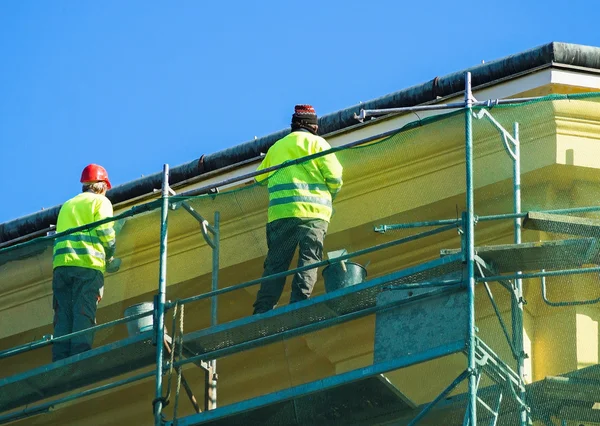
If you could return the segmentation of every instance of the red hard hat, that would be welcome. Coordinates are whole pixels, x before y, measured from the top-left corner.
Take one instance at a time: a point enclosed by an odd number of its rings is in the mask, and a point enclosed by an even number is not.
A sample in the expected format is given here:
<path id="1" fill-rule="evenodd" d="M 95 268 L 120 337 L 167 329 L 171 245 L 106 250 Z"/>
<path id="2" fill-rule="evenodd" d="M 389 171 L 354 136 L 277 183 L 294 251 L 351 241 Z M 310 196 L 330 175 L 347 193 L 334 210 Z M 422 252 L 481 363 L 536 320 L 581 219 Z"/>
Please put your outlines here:
<path id="1" fill-rule="evenodd" d="M 106 182 L 108 189 L 111 189 L 111 184 L 109 180 L 107 171 L 101 166 L 96 164 L 90 164 L 83 169 L 80 182 L 85 183 L 101 181 Z"/>

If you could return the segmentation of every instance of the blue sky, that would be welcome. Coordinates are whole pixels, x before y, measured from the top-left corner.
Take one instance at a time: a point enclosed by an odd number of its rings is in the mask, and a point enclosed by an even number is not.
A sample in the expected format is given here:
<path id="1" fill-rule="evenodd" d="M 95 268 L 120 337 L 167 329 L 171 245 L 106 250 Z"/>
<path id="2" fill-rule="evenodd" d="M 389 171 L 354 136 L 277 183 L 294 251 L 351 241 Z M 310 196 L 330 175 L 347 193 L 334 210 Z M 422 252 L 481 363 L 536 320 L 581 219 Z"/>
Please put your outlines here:
<path id="1" fill-rule="evenodd" d="M 295 103 L 309 103 L 324 114 L 487 61 L 519 52 L 554 40 L 600 46 L 597 18 L 600 14 L 599 1 L 540 1 L 466 2 L 435 1 L 420 2 L 386 1 L 222 1 L 61 1 L 5 0 L 0 3 L 0 223 L 62 203 L 80 191 L 79 176 L 84 165 L 93 162 L 106 166 L 114 186 L 161 170 L 163 162 L 176 165 L 287 127 Z"/>

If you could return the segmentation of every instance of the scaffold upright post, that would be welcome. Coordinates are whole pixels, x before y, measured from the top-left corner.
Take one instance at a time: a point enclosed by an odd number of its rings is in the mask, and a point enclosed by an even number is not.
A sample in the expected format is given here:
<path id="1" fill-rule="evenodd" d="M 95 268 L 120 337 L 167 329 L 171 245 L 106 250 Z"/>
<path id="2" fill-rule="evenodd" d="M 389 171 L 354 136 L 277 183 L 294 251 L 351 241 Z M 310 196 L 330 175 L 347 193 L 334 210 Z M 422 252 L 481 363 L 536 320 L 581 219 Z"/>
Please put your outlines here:
<path id="1" fill-rule="evenodd" d="M 214 215 L 214 230 L 213 235 L 214 243 L 212 265 L 212 291 L 218 290 L 219 257 L 220 255 L 220 214 L 217 210 Z M 217 362 L 214 358 L 210 363 L 210 376 L 208 394 L 208 410 L 217 408 Z M 217 306 L 218 299 L 216 295 L 211 298 L 211 326 L 217 325 L 218 321 L 218 313 Z"/>
<path id="2" fill-rule="evenodd" d="M 168 214 L 169 206 L 169 167 L 167 163 L 163 166 L 162 187 L 161 219 L 160 238 L 159 281 L 158 292 L 155 301 L 156 339 L 156 384 L 154 406 L 155 426 L 162 426 L 162 410 L 163 406 L 162 393 L 163 359 L 164 325 L 164 321 L 166 297 L 167 259 Z"/>
<path id="3" fill-rule="evenodd" d="M 466 169 L 466 211 L 464 228 L 465 234 L 467 279 L 468 303 L 469 308 L 468 321 L 468 369 L 470 374 L 468 385 L 469 399 L 468 408 L 468 414 L 465 418 L 470 426 L 477 426 L 477 384 L 475 347 L 476 343 L 475 338 L 475 300 L 474 253 L 474 199 L 473 176 L 473 149 L 472 112 L 473 98 L 471 88 L 471 72 L 465 72 L 465 147 Z"/>
<path id="4" fill-rule="evenodd" d="M 523 296 L 522 279 L 519 278 L 515 280 L 515 297 L 512 298 L 511 307 L 513 325 L 512 329 L 513 333 L 513 346 L 516 350 L 517 356 L 517 372 L 522 385 L 524 385 L 524 362 L 525 356 L 523 338 Z M 514 213 L 517 214 L 521 213 L 521 180 L 520 157 L 519 123 L 515 122 L 513 126 L 514 148 L 513 171 L 513 181 L 514 189 L 513 194 L 514 200 Z M 522 228 L 521 217 L 515 217 L 514 222 L 514 244 L 521 244 L 521 234 Z M 525 406 L 521 406 L 520 413 L 520 426 L 526 426 L 528 421 L 528 413 Z M 519 397 L 524 403 L 526 398 L 524 386 L 521 386 Z"/>

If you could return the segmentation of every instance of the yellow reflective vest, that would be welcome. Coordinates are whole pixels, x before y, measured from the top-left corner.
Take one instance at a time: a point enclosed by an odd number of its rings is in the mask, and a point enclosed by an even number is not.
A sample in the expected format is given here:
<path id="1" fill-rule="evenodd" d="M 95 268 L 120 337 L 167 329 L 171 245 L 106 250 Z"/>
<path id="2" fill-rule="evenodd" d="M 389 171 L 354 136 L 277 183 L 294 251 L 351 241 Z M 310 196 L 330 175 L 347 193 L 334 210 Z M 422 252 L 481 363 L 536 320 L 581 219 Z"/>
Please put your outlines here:
<path id="1" fill-rule="evenodd" d="M 61 266 L 75 266 L 94 269 L 104 272 L 107 258 L 111 258 L 115 248 L 115 234 L 112 221 L 96 227 L 58 237 L 54 242 L 53 263 L 53 268 Z M 111 202 L 105 196 L 89 192 L 84 192 L 65 202 L 60 210 L 56 227 L 57 233 L 88 224 L 113 216 L 113 210 Z"/>
<path id="2" fill-rule="evenodd" d="M 262 183 L 268 179 L 269 202 L 268 215 L 269 222 L 284 218 L 311 218 L 329 221 L 332 213 L 332 200 L 341 188 L 343 168 L 334 153 L 300 163 L 291 165 L 275 171 L 256 176 L 256 180 Z M 295 131 L 278 141 L 269 149 L 258 170 L 264 169 L 306 156 L 329 150 L 330 146 L 323 138 L 305 131 Z"/>

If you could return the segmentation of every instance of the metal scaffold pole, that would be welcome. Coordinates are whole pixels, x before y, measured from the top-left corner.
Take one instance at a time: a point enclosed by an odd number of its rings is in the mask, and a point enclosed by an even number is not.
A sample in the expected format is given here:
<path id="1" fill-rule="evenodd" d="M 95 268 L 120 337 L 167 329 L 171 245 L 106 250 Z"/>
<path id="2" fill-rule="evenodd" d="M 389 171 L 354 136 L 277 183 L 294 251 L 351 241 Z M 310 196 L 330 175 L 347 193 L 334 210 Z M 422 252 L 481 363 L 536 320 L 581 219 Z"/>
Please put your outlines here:
<path id="1" fill-rule="evenodd" d="M 513 134 L 515 142 L 514 147 L 514 151 L 515 157 L 513 163 L 513 168 L 514 190 L 513 195 L 514 209 L 514 213 L 517 214 L 521 213 L 521 186 L 520 153 L 519 128 L 519 123 L 515 122 L 513 128 Z M 514 242 L 517 244 L 521 243 L 521 217 L 515 217 L 514 222 Z"/>
<path id="2" fill-rule="evenodd" d="M 220 214 L 217 210 L 214 215 L 214 228 L 213 237 L 214 243 L 212 265 L 212 292 L 218 290 L 219 257 L 220 253 Z M 211 410 L 217 408 L 217 361 L 214 359 L 210 361 L 210 375 L 207 388 L 207 409 Z M 217 301 L 217 296 L 213 296 L 211 299 L 211 326 L 217 325 L 218 321 Z"/>
<path id="3" fill-rule="evenodd" d="M 477 422 L 477 374 L 475 350 L 475 298 L 474 253 L 474 200 L 473 177 L 473 146 L 472 123 L 472 109 L 473 99 L 471 89 L 471 72 L 466 72 L 465 77 L 465 131 L 466 183 L 466 209 L 464 229 L 466 240 L 466 256 L 468 303 L 469 308 L 468 321 L 468 364 L 469 376 L 468 389 L 469 393 L 468 414 L 465 418 L 466 422 L 471 426 L 476 426 Z"/>
<path id="4" fill-rule="evenodd" d="M 155 421 L 155 426 L 162 426 L 162 410 L 163 406 L 162 387 L 163 365 L 163 345 L 165 332 L 164 327 L 164 322 L 166 295 L 167 261 L 168 212 L 169 208 L 169 167 L 166 163 L 163 167 L 162 188 L 161 220 L 160 243 L 159 276 L 159 283 L 158 292 L 155 298 L 155 311 L 156 349 L 156 379 L 155 400 L 153 401 Z"/>
<path id="5" fill-rule="evenodd" d="M 517 356 L 517 373 L 523 385 L 524 378 L 524 362 L 525 356 L 523 338 L 523 296 L 522 279 L 519 278 L 515 280 L 515 296 L 511 300 L 511 308 L 513 324 L 513 347 L 516 348 Z M 514 189 L 513 193 L 514 201 L 514 213 L 517 214 L 521 213 L 521 181 L 520 156 L 519 123 L 515 122 L 513 127 L 514 147 L 513 170 L 513 179 Z M 514 244 L 521 244 L 521 217 L 515 217 L 514 222 Z M 526 406 L 522 405 L 520 411 L 520 426 L 527 426 L 528 414 Z M 521 386 L 519 398 L 525 403 L 525 391 L 523 386 Z"/>

